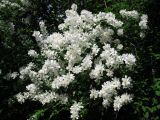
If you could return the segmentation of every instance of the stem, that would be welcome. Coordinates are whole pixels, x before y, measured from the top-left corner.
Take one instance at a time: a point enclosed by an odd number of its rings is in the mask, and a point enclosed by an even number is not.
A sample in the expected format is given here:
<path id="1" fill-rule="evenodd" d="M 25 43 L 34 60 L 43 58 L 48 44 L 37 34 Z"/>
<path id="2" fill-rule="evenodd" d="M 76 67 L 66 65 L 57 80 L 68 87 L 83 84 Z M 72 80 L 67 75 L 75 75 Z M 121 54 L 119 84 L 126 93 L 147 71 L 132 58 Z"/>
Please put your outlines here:
<path id="1" fill-rule="evenodd" d="M 104 112 L 104 108 L 102 106 L 101 111 L 101 116 L 100 120 L 103 120 Z"/>
<path id="2" fill-rule="evenodd" d="M 104 0 L 105 7 L 107 8 L 107 5 L 106 0 Z"/>

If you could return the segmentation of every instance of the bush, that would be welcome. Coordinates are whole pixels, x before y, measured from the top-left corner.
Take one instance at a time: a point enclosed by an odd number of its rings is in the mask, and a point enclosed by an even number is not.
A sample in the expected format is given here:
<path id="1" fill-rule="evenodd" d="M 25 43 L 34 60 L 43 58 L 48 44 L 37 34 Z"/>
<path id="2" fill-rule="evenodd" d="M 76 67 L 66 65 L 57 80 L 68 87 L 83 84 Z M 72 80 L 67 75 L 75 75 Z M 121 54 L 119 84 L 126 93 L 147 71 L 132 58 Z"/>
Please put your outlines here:
<path id="1" fill-rule="evenodd" d="M 135 64 L 136 57 L 128 52 L 133 52 L 127 46 L 126 40 L 131 39 L 136 40 L 145 38 L 145 32 L 148 27 L 147 24 L 148 15 L 141 15 L 136 11 L 131 11 L 121 10 L 119 17 L 123 22 L 115 18 L 115 16 L 112 12 L 107 13 L 101 12 L 98 14 L 93 14 L 86 10 L 82 10 L 80 15 L 76 14 L 77 6 L 73 3 L 72 9 L 66 11 L 66 18 L 63 24 L 58 25 L 60 31 L 48 35 L 44 22 L 40 22 L 41 33 L 37 30 L 33 34 L 41 50 L 39 54 L 35 50 L 31 50 L 27 53 L 33 58 L 33 62 L 29 63 L 27 67 L 20 69 L 20 78 L 24 80 L 29 78 L 32 82 L 26 88 L 27 92 L 20 93 L 16 96 L 19 102 L 23 103 L 27 99 L 39 101 L 44 105 L 50 103 L 52 107 L 56 103 L 64 104 L 65 108 L 70 107 L 71 119 L 77 119 L 86 115 L 90 105 L 93 106 L 102 102 L 101 112 L 104 112 L 103 108 L 109 108 L 113 103 L 114 111 L 119 111 L 122 106 L 132 101 L 132 95 L 126 93 L 131 86 L 132 80 L 127 74 L 129 74 Z M 124 50 L 121 41 L 124 43 Z"/>

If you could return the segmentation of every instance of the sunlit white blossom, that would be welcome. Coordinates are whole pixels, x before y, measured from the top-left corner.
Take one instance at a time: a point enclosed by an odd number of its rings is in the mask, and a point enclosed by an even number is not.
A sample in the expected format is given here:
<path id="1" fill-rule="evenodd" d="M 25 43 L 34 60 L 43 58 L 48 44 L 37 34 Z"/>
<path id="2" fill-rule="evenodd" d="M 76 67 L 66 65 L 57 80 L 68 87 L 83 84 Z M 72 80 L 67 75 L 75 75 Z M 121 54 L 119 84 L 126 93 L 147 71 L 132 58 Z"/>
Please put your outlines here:
<path id="1" fill-rule="evenodd" d="M 123 77 L 122 80 L 122 84 L 123 88 L 129 88 L 131 85 L 131 77 L 129 77 L 125 75 L 124 79 Z"/>
<path id="2" fill-rule="evenodd" d="M 118 44 L 117 49 L 119 50 L 123 49 L 123 45 L 122 44 Z"/>
<path id="3" fill-rule="evenodd" d="M 141 21 L 139 23 L 140 28 L 143 29 L 147 29 L 148 27 L 148 16 L 144 14 L 141 16 Z"/>
<path id="4" fill-rule="evenodd" d="M 128 11 L 124 9 L 125 10 L 120 10 L 120 12 L 119 13 L 124 17 L 130 18 L 129 17 L 133 18 L 138 19 L 139 15 L 137 11 L 136 10 L 130 11 Z"/>
<path id="5" fill-rule="evenodd" d="M 94 99 L 98 98 L 99 94 L 99 91 L 98 91 L 94 89 L 90 90 L 90 98 L 92 99 Z"/>
<path id="6" fill-rule="evenodd" d="M 16 96 L 17 99 L 19 103 L 24 103 L 26 99 L 28 99 L 30 95 L 28 92 L 23 92 L 25 93 L 18 93 Z"/>
<path id="7" fill-rule="evenodd" d="M 84 70 L 88 70 L 86 69 L 91 68 L 92 63 L 92 59 L 90 55 L 87 55 L 83 60 L 81 65 L 83 69 Z"/>
<path id="8" fill-rule="evenodd" d="M 75 76 L 72 74 L 69 74 L 65 75 L 58 77 L 55 79 L 54 80 L 52 83 L 52 88 L 55 89 L 59 89 L 61 87 L 66 87 L 74 80 Z"/>
<path id="9" fill-rule="evenodd" d="M 105 69 L 104 70 L 104 65 L 101 63 L 97 64 L 96 64 L 94 69 L 91 71 L 90 76 L 92 78 L 98 78 L 102 76 L 103 76 L 103 72 Z"/>
<path id="10" fill-rule="evenodd" d="M 36 57 L 38 56 L 37 52 L 34 50 L 29 50 L 28 53 L 29 56 Z"/>
<path id="11" fill-rule="evenodd" d="M 144 38 L 145 37 L 145 33 L 144 32 L 140 32 L 140 38 Z"/>
<path id="12" fill-rule="evenodd" d="M 82 67 L 80 66 L 75 66 L 74 68 L 73 66 L 72 72 L 76 74 L 77 74 L 81 72 L 82 72 Z"/>
<path id="13" fill-rule="evenodd" d="M 117 35 L 122 36 L 123 34 L 123 29 L 118 29 L 117 31 Z"/>
<path id="14" fill-rule="evenodd" d="M 114 100 L 114 104 L 113 107 L 114 105 L 114 110 L 117 111 L 119 111 L 122 106 L 132 101 L 132 96 L 126 93 L 124 94 L 123 94 L 120 96 L 116 96 Z"/>
<path id="15" fill-rule="evenodd" d="M 26 89 L 31 93 L 35 93 L 37 89 L 35 85 L 36 84 L 28 84 L 30 85 L 26 86 Z"/>
<path id="16" fill-rule="evenodd" d="M 132 54 L 124 54 L 123 53 L 122 58 L 126 65 L 134 65 L 136 61 L 135 55 L 134 57 Z"/>
<path id="17" fill-rule="evenodd" d="M 79 103 L 75 102 L 70 108 L 71 118 L 72 120 L 76 120 L 79 119 L 79 112 L 82 111 L 80 110 L 84 108 L 82 105 L 82 103 L 78 102 Z"/>

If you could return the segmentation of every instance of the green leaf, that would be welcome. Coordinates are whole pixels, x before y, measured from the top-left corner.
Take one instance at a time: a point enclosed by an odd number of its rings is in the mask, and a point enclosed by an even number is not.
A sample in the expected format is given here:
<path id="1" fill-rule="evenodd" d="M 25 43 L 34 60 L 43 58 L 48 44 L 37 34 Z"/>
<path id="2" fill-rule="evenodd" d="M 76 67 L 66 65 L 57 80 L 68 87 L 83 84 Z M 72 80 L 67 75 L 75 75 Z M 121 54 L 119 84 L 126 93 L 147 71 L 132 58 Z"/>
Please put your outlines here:
<path id="1" fill-rule="evenodd" d="M 160 96 L 160 91 L 155 91 L 155 94 L 158 96 Z"/>
<path id="2" fill-rule="evenodd" d="M 148 118 L 149 117 L 149 113 L 147 111 L 144 115 L 145 118 Z"/>

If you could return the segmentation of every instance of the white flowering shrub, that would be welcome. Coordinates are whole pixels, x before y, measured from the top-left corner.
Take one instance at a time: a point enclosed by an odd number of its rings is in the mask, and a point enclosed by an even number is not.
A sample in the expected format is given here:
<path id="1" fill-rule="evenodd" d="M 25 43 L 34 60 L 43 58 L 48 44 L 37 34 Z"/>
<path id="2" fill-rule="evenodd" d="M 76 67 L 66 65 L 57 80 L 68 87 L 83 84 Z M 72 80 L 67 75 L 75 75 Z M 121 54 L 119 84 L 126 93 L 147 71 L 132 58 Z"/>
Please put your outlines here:
<path id="1" fill-rule="evenodd" d="M 14 2 L 12 2 L 8 0 L 1 0 L 0 3 L 0 9 L 6 7 L 10 6 L 13 7 L 17 8 L 21 8 L 22 7 L 18 4 Z"/>
<path id="2" fill-rule="evenodd" d="M 33 61 L 25 67 L 20 69 L 20 78 L 23 80 L 28 79 L 32 80 L 30 84 L 26 86 L 26 92 L 21 92 L 15 96 L 20 103 L 23 103 L 26 99 L 30 99 L 36 101 L 40 101 L 43 105 L 48 104 L 54 102 L 59 102 L 62 104 L 66 104 L 70 106 L 71 119 L 74 120 L 79 119 L 80 114 L 90 102 L 97 101 L 102 101 L 102 107 L 107 108 L 113 105 L 114 111 L 119 111 L 122 106 L 132 101 L 132 94 L 127 92 L 132 86 L 132 79 L 127 73 L 133 69 L 133 67 L 136 63 L 136 58 L 133 54 L 128 52 L 123 49 L 127 46 L 122 45 L 121 39 L 123 40 L 129 32 L 135 33 L 133 37 L 137 37 L 139 39 L 144 38 L 140 35 L 145 33 L 146 28 L 147 30 L 147 15 L 142 15 L 136 11 L 132 11 L 122 10 L 119 12 L 119 16 L 122 20 L 117 19 L 115 15 L 110 12 L 108 13 L 100 12 L 97 14 L 93 14 L 86 10 L 82 10 L 80 14 L 77 13 L 77 7 L 74 3 L 70 10 L 66 10 L 66 18 L 63 23 L 59 25 L 59 32 L 53 33 L 49 35 L 46 31 L 44 23 L 42 21 L 40 24 L 41 31 L 34 31 L 33 35 L 37 41 L 38 44 L 42 51 L 39 53 L 34 50 L 30 50 L 28 53 L 29 56 L 33 57 Z M 140 32 L 131 31 L 127 31 L 124 26 L 127 25 L 135 26 Z M 136 22 L 128 23 L 130 18 L 131 19 Z"/>

